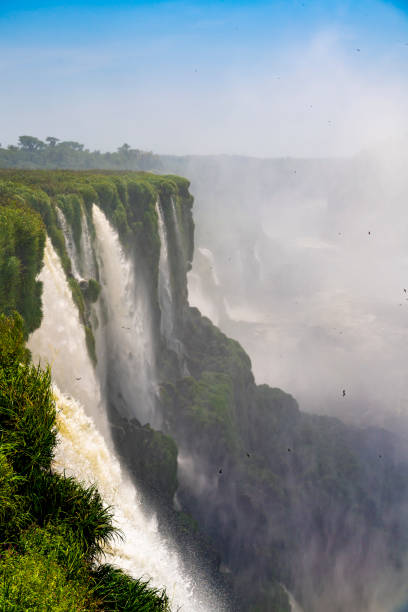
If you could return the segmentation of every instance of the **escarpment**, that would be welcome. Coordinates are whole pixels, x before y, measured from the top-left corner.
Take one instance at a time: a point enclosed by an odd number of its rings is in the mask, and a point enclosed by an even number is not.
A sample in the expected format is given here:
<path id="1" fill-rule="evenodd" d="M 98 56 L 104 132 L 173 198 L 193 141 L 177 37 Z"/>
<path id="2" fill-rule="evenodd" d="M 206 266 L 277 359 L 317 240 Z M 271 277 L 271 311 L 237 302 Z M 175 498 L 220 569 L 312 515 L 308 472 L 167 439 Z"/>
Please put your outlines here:
<path id="1" fill-rule="evenodd" d="M 170 529 L 186 559 L 198 559 L 213 581 L 211 585 L 228 593 L 232 610 L 289 612 L 288 588 L 306 611 L 335 610 L 361 611 L 370 605 L 374 580 L 380 581 L 384 567 L 397 580 L 403 570 L 407 551 L 408 516 L 407 465 L 399 438 L 381 430 L 352 428 L 333 418 L 302 413 L 294 397 L 279 389 L 255 385 L 250 359 L 238 343 L 230 339 L 188 303 L 187 276 L 193 256 L 194 241 L 193 202 L 186 179 L 142 173 L 9 171 L 0 172 L 0 213 L 3 219 L 0 269 L 2 310 L 21 312 L 28 333 L 41 326 L 41 284 L 39 278 L 46 233 L 60 261 L 80 317 L 116 451 L 140 489 L 148 505 L 158 510 L 161 529 Z M 70 382 L 80 388 L 83 378 L 79 372 Z"/>

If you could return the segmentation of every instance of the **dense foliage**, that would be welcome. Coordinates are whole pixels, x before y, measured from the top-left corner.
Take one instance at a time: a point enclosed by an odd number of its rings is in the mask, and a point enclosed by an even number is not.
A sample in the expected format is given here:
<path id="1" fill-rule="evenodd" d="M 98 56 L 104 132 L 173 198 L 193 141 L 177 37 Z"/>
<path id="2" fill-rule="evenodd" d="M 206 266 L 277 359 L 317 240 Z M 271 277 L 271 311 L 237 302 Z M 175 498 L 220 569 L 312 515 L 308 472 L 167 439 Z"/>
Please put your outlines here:
<path id="1" fill-rule="evenodd" d="M 31 331 L 40 325 L 41 318 L 41 284 L 35 279 L 41 268 L 45 238 L 44 227 L 40 217 L 29 206 L 19 192 L 11 189 L 9 183 L 1 183 L 0 188 L 0 312 L 10 312 L 15 309 L 20 312 L 26 323 L 27 331 Z"/>
<path id="2" fill-rule="evenodd" d="M 61 141 L 54 137 L 48 137 L 44 141 L 32 136 L 24 135 L 19 137 L 18 145 L 11 145 L 6 148 L 0 148 L 0 167 L 7 168 L 14 168 L 41 169 L 45 168 L 54 169 L 70 168 L 75 169 L 117 169 L 142 170 L 161 169 L 162 165 L 159 157 L 151 152 L 147 152 L 131 148 L 126 142 L 113 153 L 102 153 L 98 151 L 92 151 L 85 149 L 83 144 L 73 141 Z"/>
<path id="3" fill-rule="evenodd" d="M 46 231 L 60 259 L 66 274 L 85 329 L 89 354 L 96 361 L 94 340 L 90 322 L 90 312 L 89 305 L 97 299 L 99 292 L 98 277 L 82 284 L 73 274 L 72 266 L 59 216 L 61 210 L 72 233 L 76 248 L 80 253 L 83 219 L 85 215 L 92 230 L 92 204 L 98 204 L 118 231 L 125 248 L 137 251 L 138 259 L 144 263 L 143 269 L 153 302 L 156 295 L 160 249 L 156 203 L 159 197 L 164 210 L 168 209 L 173 201 L 178 209 L 185 208 L 190 211 L 193 200 L 188 191 L 188 180 L 170 175 L 162 176 L 140 172 L 88 172 L 0 170 L 0 307 L 3 313 L 15 308 L 24 318 L 28 333 L 40 325 L 41 317 L 41 285 L 36 278 L 41 268 Z M 191 227 L 183 235 L 184 247 L 187 255 L 191 260 L 193 248 Z"/>
<path id="4" fill-rule="evenodd" d="M 98 561 L 106 543 L 119 536 L 112 525 L 110 509 L 105 506 L 95 487 L 85 487 L 73 479 L 53 473 L 51 466 L 56 439 L 55 418 L 55 405 L 52 393 L 50 371 L 32 365 L 24 345 L 24 327 L 22 318 L 16 313 L 11 316 L 0 315 L 0 609 L 10 611 L 32 610 L 85 611 L 133 611 L 138 610 L 155 611 L 168 609 L 167 597 L 151 588 L 144 582 L 131 579 L 122 572 L 108 565 L 99 565 Z"/>

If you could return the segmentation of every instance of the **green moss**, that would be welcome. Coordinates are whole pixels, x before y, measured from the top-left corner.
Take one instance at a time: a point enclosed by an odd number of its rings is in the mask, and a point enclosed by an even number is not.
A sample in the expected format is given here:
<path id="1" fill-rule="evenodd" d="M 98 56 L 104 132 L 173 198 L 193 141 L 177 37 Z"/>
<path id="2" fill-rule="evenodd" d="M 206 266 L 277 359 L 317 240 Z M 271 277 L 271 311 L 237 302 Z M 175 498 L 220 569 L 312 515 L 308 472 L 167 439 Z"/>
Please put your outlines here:
<path id="1" fill-rule="evenodd" d="M 90 278 L 86 285 L 82 291 L 86 301 L 90 303 L 96 302 L 100 294 L 101 289 L 101 285 L 95 280 Z"/>
<path id="2" fill-rule="evenodd" d="M 124 459 L 130 467 L 132 473 L 145 491 L 166 502 L 171 504 L 178 485 L 177 478 L 177 456 L 178 452 L 176 444 L 171 437 L 153 429 L 149 425 L 141 426 L 137 420 L 133 419 L 129 421 L 125 420 L 118 421 L 114 433 L 115 441 L 120 452 L 124 454 Z"/>
<path id="3" fill-rule="evenodd" d="M 93 363 L 95 364 L 97 363 L 97 359 L 95 342 L 95 338 L 91 328 L 87 326 L 84 327 L 85 330 L 85 334 L 86 344 L 89 356 L 90 356 Z"/>

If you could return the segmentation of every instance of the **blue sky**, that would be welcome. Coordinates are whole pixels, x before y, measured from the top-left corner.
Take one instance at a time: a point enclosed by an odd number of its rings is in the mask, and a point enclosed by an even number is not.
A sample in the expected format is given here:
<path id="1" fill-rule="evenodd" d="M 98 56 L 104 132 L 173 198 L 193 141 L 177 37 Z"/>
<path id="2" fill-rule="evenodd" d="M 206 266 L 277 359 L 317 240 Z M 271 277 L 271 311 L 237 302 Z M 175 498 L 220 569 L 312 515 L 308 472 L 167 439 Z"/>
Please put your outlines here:
<path id="1" fill-rule="evenodd" d="M 348 155 L 387 139 L 404 135 L 408 128 L 408 11 L 404 2 L 326 2 L 294 0 L 278 2 L 173 2 L 51 1 L 3 1 L 0 8 L 0 114 L 1 120 L 0 143 L 11 144 L 23 133 L 79 140 L 91 148 L 111 151 L 125 141 L 136 147 L 167 153 L 236 153 L 262 156 L 285 155 Z"/>

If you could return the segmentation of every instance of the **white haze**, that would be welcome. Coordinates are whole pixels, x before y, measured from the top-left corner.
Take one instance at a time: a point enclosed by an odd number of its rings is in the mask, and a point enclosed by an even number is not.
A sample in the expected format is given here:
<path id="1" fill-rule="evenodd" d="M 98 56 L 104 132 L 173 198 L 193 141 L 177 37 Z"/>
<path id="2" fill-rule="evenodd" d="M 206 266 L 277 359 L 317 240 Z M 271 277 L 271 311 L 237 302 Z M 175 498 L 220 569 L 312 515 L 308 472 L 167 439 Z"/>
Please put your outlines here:
<path id="1" fill-rule="evenodd" d="M 238 339 L 249 352 L 257 381 L 281 387 L 295 396 L 304 410 L 341 416 L 346 420 L 365 425 L 380 425 L 405 433 L 408 425 L 408 379 L 406 375 L 406 350 L 408 339 L 408 227 L 406 222 L 408 142 L 387 142 L 379 149 L 350 159 L 327 162 L 323 160 L 271 162 L 236 158 L 191 159 L 185 173 L 192 178 L 192 190 L 196 197 L 196 248 L 193 269 L 189 277 L 189 299 L 231 336 Z"/>

